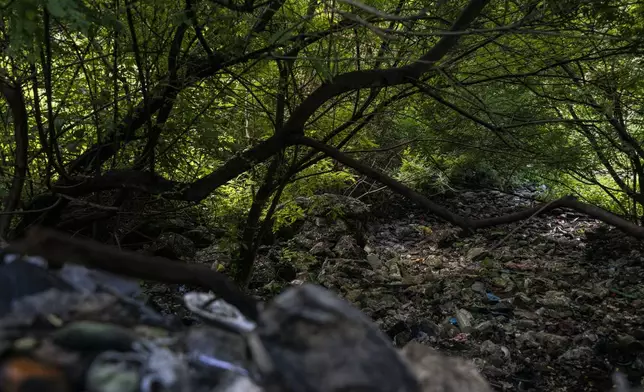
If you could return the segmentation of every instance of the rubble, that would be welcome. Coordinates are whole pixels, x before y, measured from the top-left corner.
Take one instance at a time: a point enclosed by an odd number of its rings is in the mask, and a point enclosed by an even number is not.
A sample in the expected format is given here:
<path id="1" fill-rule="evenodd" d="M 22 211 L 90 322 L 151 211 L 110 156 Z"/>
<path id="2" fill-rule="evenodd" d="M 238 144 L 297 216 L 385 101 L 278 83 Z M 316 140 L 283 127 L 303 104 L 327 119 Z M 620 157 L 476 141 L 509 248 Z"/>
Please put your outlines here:
<path id="1" fill-rule="evenodd" d="M 567 390 L 608 391 L 613 387 L 612 374 L 619 369 L 633 387 L 644 383 L 644 280 L 644 247 L 640 243 L 579 214 L 556 210 L 528 221 L 481 230 L 471 236 L 461 236 L 451 227 L 392 195 L 384 204 L 371 207 L 372 214 L 361 233 L 350 234 L 357 238 L 364 236 L 364 254 L 341 258 L 332 253 L 315 252 L 316 261 L 301 265 L 299 273 L 307 281 L 322 285 L 338 293 L 363 311 L 400 347 L 412 342 L 428 344 L 442 353 L 471 359 L 496 390 Z M 529 206 L 530 191 L 519 192 L 521 197 L 500 192 L 471 191 L 440 202 L 444 205 L 471 210 L 475 218 L 489 217 Z M 348 234 L 343 230 L 321 232 L 317 227 L 302 225 L 298 237 L 315 236 L 330 246 Z M 281 241 L 272 249 L 297 249 L 305 252 L 309 249 L 296 242 Z M 352 226 L 351 219 L 335 217 L 343 221 L 341 227 Z M 269 275 L 257 275 L 256 280 L 272 281 Z"/>
<path id="2" fill-rule="evenodd" d="M 364 314 L 344 300 L 320 286 L 305 284 L 287 290 L 263 306 L 257 320 L 249 319 L 223 299 L 206 292 L 189 292 L 184 295 L 184 304 L 200 321 L 197 325 L 185 326 L 170 316 L 163 316 L 132 296 L 131 282 L 121 277 L 76 266 L 92 284 L 79 285 L 67 274 L 47 269 L 48 265 L 41 260 L 4 255 L 0 275 L 7 279 L 17 279 L 16 270 L 24 274 L 26 266 L 35 268 L 31 273 L 48 281 L 32 287 L 27 280 L 20 291 L 18 286 L 8 289 L 9 296 L 1 299 L 7 310 L 0 318 L 0 374 L 2 391 L 107 392 L 277 391 L 332 392 L 365 390 L 412 392 L 436 391 L 476 384 L 475 392 L 489 390 L 474 368 L 461 361 L 445 358 L 418 345 L 397 351 L 388 337 Z M 427 378 L 440 370 L 441 378 Z M 443 363 L 451 364 L 443 369 Z"/>

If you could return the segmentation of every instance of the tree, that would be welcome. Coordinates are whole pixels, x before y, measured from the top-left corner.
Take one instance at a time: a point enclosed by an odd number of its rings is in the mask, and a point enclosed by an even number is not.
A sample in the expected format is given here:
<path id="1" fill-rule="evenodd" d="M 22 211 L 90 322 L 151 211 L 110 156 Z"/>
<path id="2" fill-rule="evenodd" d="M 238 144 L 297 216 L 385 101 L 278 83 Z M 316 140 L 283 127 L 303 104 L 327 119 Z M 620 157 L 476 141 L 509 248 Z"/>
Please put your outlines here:
<path id="1" fill-rule="evenodd" d="M 271 0 L 265 2 L 210 0 L 177 2 L 105 1 L 90 4 L 79 0 L 55 1 L 36 0 L 6 3 L 0 40 L 14 55 L 0 60 L 6 74 L 3 84 L 26 94 L 20 110 L 11 105 L 16 134 L 24 138 L 26 128 L 15 120 L 18 113 L 27 113 L 29 146 L 22 140 L 12 159 L 15 163 L 14 179 L 27 176 L 32 203 L 13 235 L 39 220 L 65 227 L 59 217 L 71 200 L 83 199 L 99 211 L 74 225 L 86 225 L 115 216 L 129 197 L 143 193 L 189 205 L 227 201 L 224 194 L 233 183 L 239 186 L 238 194 L 251 196 L 245 223 L 241 226 L 238 280 L 247 282 L 261 237 L 272 229 L 272 218 L 281 197 L 302 177 L 335 175 L 326 162 L 328 158 L 380 182 L 465 231 L 520 219 L 544 208 L 478 222 L 454 214 L 383 171 L 370 166 L 346 152 L 374 145 L 374 121 L 382 121 L 393 113 L 410 114 L 438 108 L 467 127 L 458 131 L 509 151 L 522 151 L 521 162 L 535 160 L 550 148 L 555 155 L 562 139 L 576 149 L 575 139 L 564 134 L 562 125 L 578 126 L 579 136 L 592 134 L 586 128 L 596 120 L 579 119 L 574 97 L 561 103 L 549 81 L 564 76 L 577 91 L 587 87 L 573 66 L 585 67 L 637 53 L 636 26 L 628 30 L 628 16 L 641 11 L 639 4 L 615 2 L 596 3 L 468 0 L 425 6 L 413 1 L 386 2 Z M 546 207 L 566 206 L 583 210 L 642 237 L 642 228 L 588 205 L 566 197 Z M 23 185 L 16 180 L 4 210 L 15 211 Z M 593 46 L 575 45 L 567 31 L 585 33 Z M 597 44 L 610 33 L 619 37 L 619 44 Z M 571 174 L 581 171 L 567 162 L 560 165 Z M 613 3 L 620 7 L 620 14 L 607 19 Z M 380 134 L 380 140 L 398 140 L 395 128 L 390 136 Z M 533 110 L 516 106 L 541 104 L 536 116 Z M 623 151 L 636 167 L 640 158 Z M 35 197 L 35 190 L 47 189 L 45 196 Z M 620 31 L 605 33 L 615 23 Z M 541 134 L 536 140 L 530 137 L 535 129 Z M 22 164 L 26 148 L 29 165 Z"/>

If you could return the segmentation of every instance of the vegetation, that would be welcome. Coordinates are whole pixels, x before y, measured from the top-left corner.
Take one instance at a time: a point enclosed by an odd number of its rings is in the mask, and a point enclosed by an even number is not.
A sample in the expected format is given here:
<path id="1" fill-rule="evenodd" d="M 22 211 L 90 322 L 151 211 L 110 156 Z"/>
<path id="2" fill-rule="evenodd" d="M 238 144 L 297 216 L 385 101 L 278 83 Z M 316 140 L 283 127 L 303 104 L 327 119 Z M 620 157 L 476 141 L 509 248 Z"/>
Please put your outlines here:
<path id="1" fill-rule="evenodd" d="M 644 237 L 644 172 L 643 85 L 644 2 L 608 0 L 518 0 L 514 1 L 462 0 L 429 2 L 368 0 L 187 0 L 183 2 L 140 0 L 0 0 L 0 152 L 1 156 L 0 187 L 4 212 L 0 217 L 0 236 L 7 241 L 22 235 L 31 224 L 40 223 L 119 243 L 119 230 L 101 234 L 95 223 L 118 217 L 133 197 L 165 202 L 165 208 L 195 207 L 216 224 L 227 226 L 240 261 L 236 278 L 247 281 L 261 238 L 303 213 L 288 202 L 296 197 L 352 185 L 361 175 L 379 182 L 459 227 L 469 230 L 525 218 L 541 208 L 481 222 L 458 216 L 431 201 L 431 195 L 458 186 L 509 188 L 528 182 L 547 184 L 552 200 L 571 193 L 580 199 L 564 198 L 548 205 L 577 208 L 639 237 Z M 81 200 L 93 211 L 69 223 L 61 219 L 73 202 Z"/>

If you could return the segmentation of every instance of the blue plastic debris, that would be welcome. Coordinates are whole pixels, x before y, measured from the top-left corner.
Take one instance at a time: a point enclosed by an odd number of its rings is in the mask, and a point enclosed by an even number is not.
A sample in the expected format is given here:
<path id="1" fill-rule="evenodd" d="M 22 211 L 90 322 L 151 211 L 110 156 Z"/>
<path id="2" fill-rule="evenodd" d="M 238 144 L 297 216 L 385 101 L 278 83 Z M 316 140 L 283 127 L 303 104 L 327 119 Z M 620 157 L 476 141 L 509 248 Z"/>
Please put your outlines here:
<path id="1" fill-rule="evenodd" d="M 490 302 L 499 302 L 500 300 L 500 298 L 493 294 L 488 292 L 487 294 L 486 292 L 487 298 Z"/>

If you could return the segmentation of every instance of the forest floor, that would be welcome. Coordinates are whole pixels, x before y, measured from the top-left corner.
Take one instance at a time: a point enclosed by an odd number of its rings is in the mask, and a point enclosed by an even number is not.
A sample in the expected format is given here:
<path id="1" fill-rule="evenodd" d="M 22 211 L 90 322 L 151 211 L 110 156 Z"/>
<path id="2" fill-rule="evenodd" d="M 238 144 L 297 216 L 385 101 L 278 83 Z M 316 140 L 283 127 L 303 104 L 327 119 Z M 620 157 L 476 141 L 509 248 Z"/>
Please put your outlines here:
<path id="1" fill-rule="evenodd" d="M 370 206 L 371 213 L 364 225 L 352 224 L 350 218 L 316 214 L 298 227 L 295 237 L 264 248 L 260 254 L 254 286 L 258 295 L 266 298 L 290 283 L 313 281 L 335 291 L 365 312 L 400 346 L 415 340 L 428 344 L 445 354 L 470 358 L 496 390 L 608 391 L 612 387 L 611 374 L 619 368 L 636 386 L 644 381 L 644 248 L 641 243 L 580 214 L 559 210 L 524 221 L 480 231 L 462 238 L 453 227 L 437 220 L 400 198 L 394 197 Z M 528 198 L 493 191 L 465 192 L 439 202 L 456 212 L 476 218 L 502 215 L 530 205 Z M 350 228 L 361 227 L 360 234 Z"/>

